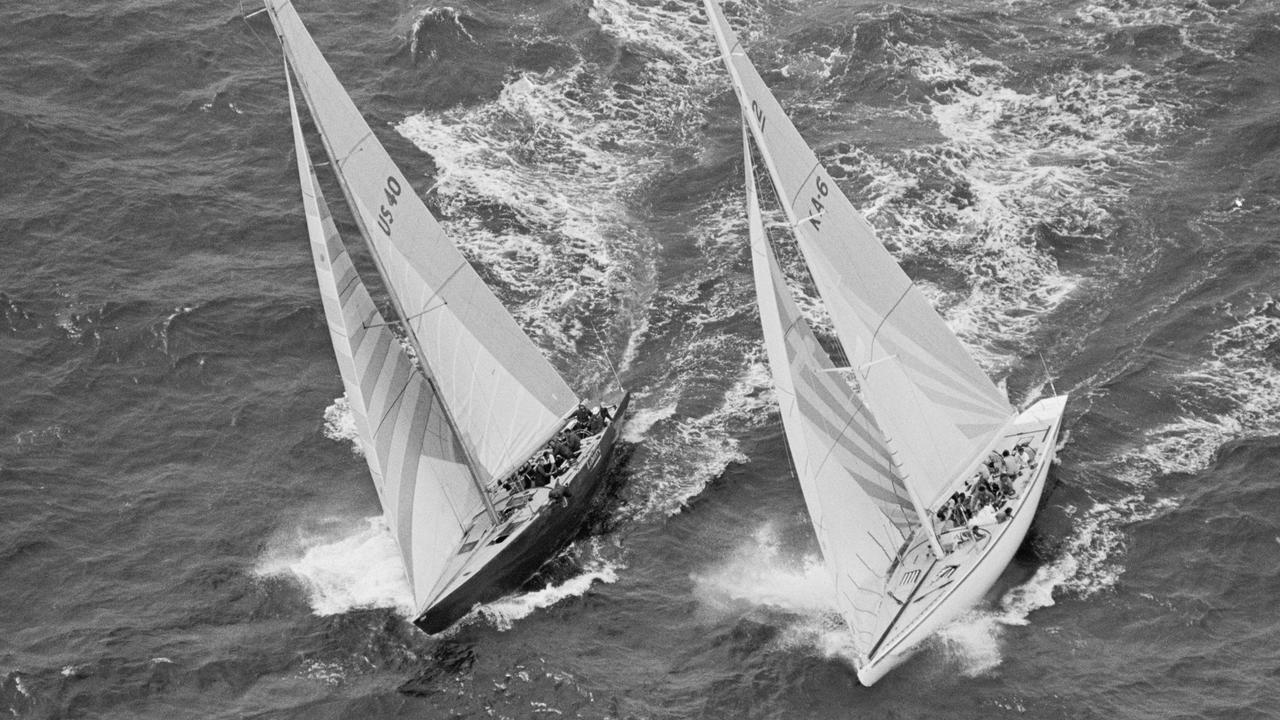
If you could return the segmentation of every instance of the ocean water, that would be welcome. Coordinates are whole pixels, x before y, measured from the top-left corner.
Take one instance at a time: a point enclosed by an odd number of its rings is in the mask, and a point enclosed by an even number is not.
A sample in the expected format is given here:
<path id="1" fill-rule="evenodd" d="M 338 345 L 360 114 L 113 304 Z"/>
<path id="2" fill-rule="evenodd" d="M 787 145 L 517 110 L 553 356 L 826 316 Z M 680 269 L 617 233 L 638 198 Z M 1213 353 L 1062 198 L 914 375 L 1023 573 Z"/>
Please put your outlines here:
<path id="1" fill-rule="evenodd" d="M 1280 718 L 1280 55 L 1280 3 L 1257 0 L 968 0 L 957 3 L 743 0 L 725 5 L 750 54 L 800 128 L 891 249 L 1016 403 L 1067 390 L 1069 439 L 1029 539 L 989 597 L 873 688 L 861 688 L 788 461 L 757 328 L 742 205 L 738 109 L 696 0 L 464 0 L 445 7 L 414 0 L 299 0 L 299 12 L 377 133 L 484 277 L 576 388 L 588 393 L 618 374 L 635 393 L 623 463 L 605 513 L 524 591 L 484 607 L 444 637 L 425 637 L 408 623 L 410 597 L 362 459 L 356 454 L 307 251 L 278 46 L 252 3 L 161 0 L 10 0 L 0 5 L 0 643 L 0 713 L 25 718 L 994 718 Z"/>

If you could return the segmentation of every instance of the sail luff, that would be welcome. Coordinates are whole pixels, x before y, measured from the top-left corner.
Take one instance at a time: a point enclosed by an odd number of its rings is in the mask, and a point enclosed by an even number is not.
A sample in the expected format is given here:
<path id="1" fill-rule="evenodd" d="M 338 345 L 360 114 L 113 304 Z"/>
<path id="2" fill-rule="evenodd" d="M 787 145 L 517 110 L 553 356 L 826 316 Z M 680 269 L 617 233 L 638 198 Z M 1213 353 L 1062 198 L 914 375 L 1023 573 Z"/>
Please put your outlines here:
<path id="1" fill-rule="evenodd" d="M 871 228 L 836 185 L 763 82 L 714 0 L 704 0 L 723 60 L 753 135 L 838 337 L 853 367 L 859 371 L 894 357 L 911 392 L 904 395 L 898 379 L 882 381 L 873 372 L 864 384 L 863 392 L 879 423 L 896 439 L 913 483 L 926 503 L 936 501 L 953 478 L 970 464 L 1013 418 L 1012 407 L 878 240 Z"/>
<path id="2" fill-rule="evenodd" d="M 265 0 L 334 169 L 420 362 L 429 372 L 482 478 L 500 478 L 525 460 L 577 401 L 576 395 L 452 243 L 375 136 L 342 87 L 287 0 Z"/>
<path id="3" fill-rule="evenodd" d="M 299 177 L 313 262 L 330 336 L 362 451 L 370 470 L 383 512 L 402 556 L 418 609 L 428 602 L 472 520 L 484 507 L 483 494 L 476 488 L 457 437 L 444 419 L 441 401 L 384 321 L 355 269 L 334 224 L 307 153 L 287 64 L 291 117 Z"/>
<path id="4" fill-rule="evenodd" d="M 879 427 L 856 394 L 833 371 L 832 363 L 796 306 L 765 236 L 758 202 L 747 130 L 743 129 L 745 183 L 752 262 L 763 337 L 788 445 L 813 527 L 836 590 L 835 601 L 853 634 L 854 644 L 865 660 L 878 636 L 880 611 L 888 600 L 884 587 L 904 541 L 913 535 L 918 521 L 912 512 L 907 488 L 901 480 Z"/>

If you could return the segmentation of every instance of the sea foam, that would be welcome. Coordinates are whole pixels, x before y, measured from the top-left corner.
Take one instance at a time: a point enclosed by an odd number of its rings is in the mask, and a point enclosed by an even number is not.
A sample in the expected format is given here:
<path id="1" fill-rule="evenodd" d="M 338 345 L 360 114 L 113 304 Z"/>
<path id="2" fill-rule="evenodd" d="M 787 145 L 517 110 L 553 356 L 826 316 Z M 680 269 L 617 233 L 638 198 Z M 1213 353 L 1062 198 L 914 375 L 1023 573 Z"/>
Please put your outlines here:
<path id="1" fill-rule="evenodd" d="M 315 615 L 326 616 L 367 608 L 391 608 L 406 618 L 413 614 L 413 598 L 395 540 L 381 515 L 354 522 L 333 518 L 319 528 L 298 528 L 274 539 L 255 567 L 255 573 L 262 577 L 287 577 L 300 584 Z"/>

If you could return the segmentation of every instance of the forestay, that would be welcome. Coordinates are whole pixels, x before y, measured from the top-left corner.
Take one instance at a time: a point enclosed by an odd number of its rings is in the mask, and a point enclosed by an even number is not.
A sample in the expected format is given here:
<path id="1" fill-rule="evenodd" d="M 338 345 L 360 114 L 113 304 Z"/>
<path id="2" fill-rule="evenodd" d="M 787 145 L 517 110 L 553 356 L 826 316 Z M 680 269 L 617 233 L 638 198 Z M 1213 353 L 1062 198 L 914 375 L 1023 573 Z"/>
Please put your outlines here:
<path id="1" fill-rule="evenodd" d="M 466 448 L 484 482 L 504 476 L 554 434 L 562 418 L 573 408 L 577 397 L 453 245 L 377 139 L 337 79 L 287 0 L 266 0 L 268 8 L 335 171 L 420 361 L 434 382 Z"/>
<path id="2" fill-rule="evenodd" d="M 472 479 L 463 452 L 444 415 L 440 401 L 384 321 L 359 276 L 336 229 L 306 151 L 290 79 L 289 98 L 299 174 L 313 259 L 331 338 L 352 415 L 384 512 L 400 548 L 418 608 L 429 598 L 471 519 L 484 510 L 484 503 Z"/>
<path id="3" fill-rule="evenodd" d="M 1002 392 L 997 389 L 876 237 L 872 229 L 828 175 L 757 73 L 714 0 L 704 0 L 720 49 L 748 123 L 851 366 L 857 371 L 861 393 L 893 446 L 913 488 L 926 505 L 936 502 L 950 482 L 974 462 L 1014 414 Z"/>
<path id="4" fill-rule="evenodd" d="M 888 601 L 884 583 L 905 539 L 911 537 L 917 517 L 874 419 L 846 382 L 833 373 L 833 364 L 796 306 L 765 237 L 757 196 L 747 130 L 744 126 L 743 135 L 749 227 L 753 269 L 764 340 L 790 451 L 819 544 L 835 583 L 838 607 L 852 630 L 857 648 L 865 659 L 882 630 L 877 624 L 882 604 Z"/>

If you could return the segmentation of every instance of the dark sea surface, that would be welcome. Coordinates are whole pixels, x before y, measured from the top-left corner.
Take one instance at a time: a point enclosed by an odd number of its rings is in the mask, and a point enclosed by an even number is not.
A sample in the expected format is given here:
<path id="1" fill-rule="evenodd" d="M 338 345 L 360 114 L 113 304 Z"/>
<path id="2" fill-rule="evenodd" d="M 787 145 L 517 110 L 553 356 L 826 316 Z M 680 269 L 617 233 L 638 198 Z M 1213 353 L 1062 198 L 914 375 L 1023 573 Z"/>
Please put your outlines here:
<path id="1" fill-rule="evenodd" d="M 1029 540 L 989 597 L 873 688 L 860 688 L 787 456 L 757 327 L 743 215 L 738 109 L 696 0 L 462 0 L 448 7 L 401 0 L 305 0 L 298 10 L 372 126 L 465 252 L 575 387 L 591 393 L 618 372 L 636 395 L 616 490 L 588 533 L 520 594 L 485 607 L 445 637 L 429 638 L 408 625 L 410 596 L 363 461 L 355 452 L 307 247 L 278 45 L 254 4 L 165 0 L 5 0 L 0 14 L 0 715 L 36 718 L 1280 718 L 1280 1 L 986 0 L 905 3 L 741 1 L 726 6 L 753 60 L 850 196 L 1016 404 L 1068 390 L 1068 440 Z"/>

